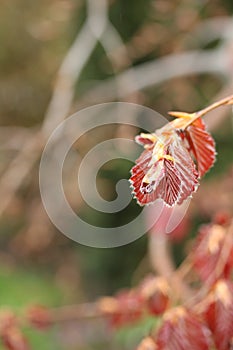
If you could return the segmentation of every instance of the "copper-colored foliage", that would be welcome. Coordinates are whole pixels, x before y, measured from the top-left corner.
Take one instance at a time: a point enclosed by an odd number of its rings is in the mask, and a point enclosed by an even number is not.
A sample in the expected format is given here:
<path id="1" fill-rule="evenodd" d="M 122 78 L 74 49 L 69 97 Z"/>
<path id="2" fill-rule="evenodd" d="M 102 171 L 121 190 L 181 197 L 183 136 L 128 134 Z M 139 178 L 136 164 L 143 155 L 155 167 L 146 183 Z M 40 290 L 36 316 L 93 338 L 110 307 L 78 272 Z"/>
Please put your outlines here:
<path id="1" fill-rule="evenodd" d="M 212 332 L 213 338 L 215 342 L 216 348 L 219 350 L 226 350 L 230 349 L 231 340 L 233 336 L 233 285 L 231 281 L 227 280 L 219 280 L 213 288 L 209 295 L 207 299 L 206 308 L 204 314 L 207 323 L 209 327 Z"/>
<path id="2" fill-rule="evenodd" d="M 192 195 L 196 191 L 198 183 L 197 179 L 205 174 L 213 164 L 215 160 L 215 151 L 214 142 L 211 136 L 205 129 L 205 125 L 200 118 L 188 125 L 184 122 L 184 126 L 170 123 L 161 129 L 156 131 L 154 137 L 152 134 L 147 136 L 144 134 L 136 138 L 136 141 L 144 146 L 145 150 L 140 158 L 136 161 L 136 165 L 132 168 L 132 175 L 130 179 L 135 197 L 140 205 L 151 203 L 157 199 L 162 198 L 165 204 L 171 207 L 177 204 L 181 204 L 184 200 Z M 196 165 L 191 157 L 191 154 L 196 161 Z"/>
<path id="3" fill-rule="evenodd" d="M 192 159 L 184 143 L 178 133 L 172 131 L 168 136 L 161 135 L 156 143 L 152 146 L 145 143 L 145 150 L 140 158 L 136 161 L 136 165 L 132 169 L 132 175 L 130 180 L 132 185 L 134 194 L 139 204 L 142 205 L 154 202 L 157 198 L 162 198 L 165 203 L 171 207 L 176 203 L 180 204 L 196 190 L 198 182 L 197 180 L 198 174 Z"/>
<path id="4" fill-rule="evenodd" d="M 169 112 L 170 115 L 177 118 L 151 134 L 142 134 L 136 137 L 136 142 L 143 146 L 145 150 L 142 154 L 136 161 L 136 165 L 132 168 L 130 181 L 133 191 L 133 195 L 137 200 L 138 204 L 143 205 L 152 203 L 160 197 L 167 206 L 171 207 L 177 204 L 180 204 L 197 190 L 198 183 L 198 179 L 205 175 L 208 170 L 214 165 L 216 154 L 215 143 L 212 137 L 208 132 L 202 118 L 206 113 L 222 105 L 232 104 L 232 95 L 196 113 L 173 112 Z"/>
<path id="5" fill-rule="evenodd" d="M 50 310 L 43 306 L 39 305 L 36 305 L 29 308 L 27 314 L 27 318 L 30 324 L 36 328 L 42 330 L 46 329 L 51 325 L 52 321 L 51 317 Z"/>
<path id="6" fill-rule="evenodd" d="M 21 330 L 19 326 L 19 323 L 14 313 L 10 310 L 2 310 L 0 314 L 0 335 L 2 343 L 6 349 L 11 350 L 29 350 L 29 346 L 27 341 L 23 334 L 22 334 Z"/>
<path id="7" fill-rule="evenodd" d="M 27 341 L 26 339 L 19 328 L 15 327 L 9 327 L 4 333 L 2 336 L 2 341 L 6 349 L 13 350 L 29 350 L 29 346 Z"/>
<path id="8" fill-rule="evenodd" d="M 200 177 L 204 176 L 207 171 L 212 167 L 215 161 L 215 143 L 212 137 L 206 130 L 204 122 L 200 118 L 193 124 L 188 127 L 186 133 L 187 137 L 190 147 L 191 152 L 192 152 L 195 159 L 196 159 L 198 171 Z"/>
<path id="9" fill-rule="evenodd" d="M 99 309 L 102 313 L 108 317 L 111 326 L 115 327 L 119 327 L 123 325 L 137 321 L 142 315 L 143 308 L 142 305 L 142 299 L 139 294 L 132 290 L 133 291 L 123 291 L 117 294 L 116 297 L 110 298 L 104 298 L 100 299 L 99 304 L 98 302 Z"/>
<path id="10" fill-rule="evenodd" d="M 155 315 L 160 315 L 164 313 L 168 306 L 170 301 L 170 289 L 166 279 L 159 277 L 149 276 L 141 282 L 137 288 L 130 290 L 126 290 L 119 293 L 114 297 L 107 297 L 101 298 L 98 302 L 98 311 L 109 319 L 111 325 L 115 327 L 120 327 L 138 320 L 149 313 Z"/>
<path id="11" fill-rule="evenodd" d="M 232 254 L 233 250 L 232 243 L 232 239 L 229 239 L 232 232 L 228 232 L 228 228 L 217 224 L 211 224 L 207 225 L 203 225 L 200 230 L 198 238 L 197 243 L 193 250 L 193 256 L 192 256 L 194 267 L 202 279 L 203 281 L 208 280 L 213 284 L 219 277 L 223 276 L 227 277 L 229 275 L 232 264 Z"/>
<path id="12" fill-rule="evenodd" d="M 110 298 L 105 304 L 105 314 L 111 315 L 111 323 L 119 326 L 135 321 L 149 313 L 160 318 L 161 326 L 156 325 L 147 336 L 142 340 L 137 349 L 142 350 L 184 350 L 188 349 L 199 350 L 208 350 L 214 348 L 218 350 L 226 350 L 230 348 L 233 337 L 233 284 L 230 279 L 232 265 L 232 221 L 228 216 L 218 215 L 211 224 L 202 226 L 198 234 L 198 240 L 191 253 L 189 262 L 191 268 L 190 272 L 196 270 L 203 281 L 200 290 L 195 287 L 192 296 L 183 303 L 182 296 L 174 297 L 173 288 L 175 279 L 170 281 L 171 285 L 165 277 L 151 275 L 146 278 L 135 289 L 120 294 L 114 298 Z M 196 274 L 192 275 L 196 280 Z M 176 306 L 178 300 L 179 306 Z"/>
<path id="13" fill-rule="evenodd" d="M 157 333 L 156 339 L 157 349 L 160 350 L 183 350 L 187 349 L 198 350 L 208 350 L 211 342 L 210 337 L 210 333 L 205 325 L 191 312 L 187 310 L 182 307 L 178 307 L 168 311 L 164 316 L 164 321 Z"/>
<path id="14" fill-rule="evenodd" d="M 169 286 L 167 282 L 164 278 L 160 277 L 147 277 L 142 283 L 140 289 L 139 287 L 139 292 L 143 299 L 143 301 L 146 307 L 149 312 L 150 313 L 154 315 L 160 315 L 164 313 L 164 312 L 167 308 L 169 304 L 169 298 L 170 290 Z"/>

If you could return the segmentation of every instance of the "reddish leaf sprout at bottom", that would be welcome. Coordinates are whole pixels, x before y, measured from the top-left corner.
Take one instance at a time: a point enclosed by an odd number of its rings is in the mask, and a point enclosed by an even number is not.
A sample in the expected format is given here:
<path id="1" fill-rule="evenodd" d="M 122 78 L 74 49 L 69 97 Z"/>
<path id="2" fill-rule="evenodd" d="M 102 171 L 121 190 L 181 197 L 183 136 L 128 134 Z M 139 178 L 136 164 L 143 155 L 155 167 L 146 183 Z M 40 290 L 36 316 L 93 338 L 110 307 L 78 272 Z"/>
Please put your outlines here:
<path id="1" fill-rule="evenodd" d="M 27 340 L 21 331 L 19 322 L 16 316 L 13 311 L 9 310 L 1 310 L 0 315 L 0 336 L 2 343 L 7 350 L 29 350 L 30 348 Z"/>
<path id="2" fill-rule="evenodd" d="M 219 350 L 227 350 L 232 348 L 230 346 L 233 336 L 233 282 L 226 280 L 219 280 L 215 285 L 209 294 L 206 301 L 206 307 L 204 312 L 204 316 L 209 328 L 212 332 L 216 347 Z"/>
<path id="3" fill-rule="evenodd" d="M 158 350 L 178 350 L 182 349 L 203 350 L 208 350 L 211 343 L 210 331 L 203 322 L 201 322 L 195 314 L 181 306 L 175 308 L 170 310 L 165 314 L 163 318 L 164 322 L 158 331 L 156 337 L 156 344 Z"/>

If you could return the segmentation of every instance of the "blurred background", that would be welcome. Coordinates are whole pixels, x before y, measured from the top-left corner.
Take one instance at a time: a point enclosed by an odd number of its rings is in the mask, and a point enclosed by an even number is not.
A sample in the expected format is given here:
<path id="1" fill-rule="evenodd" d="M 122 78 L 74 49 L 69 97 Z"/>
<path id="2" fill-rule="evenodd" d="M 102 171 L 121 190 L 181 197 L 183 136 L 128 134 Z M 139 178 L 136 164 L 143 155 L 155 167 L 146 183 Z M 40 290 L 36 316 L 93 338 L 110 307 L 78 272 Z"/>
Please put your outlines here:
<path id="1" fill-rule="evenodd" d="M 22 313 L 29 305 L 38 304 L 54 307 L 91 301 L 102 295 L 110 295 L 122 288 L 133 286 L 152 269 L 147 254 L 148 237 L 144 236 L 133 243 L 122 247 L 107 250 L 84 247 L 70 240 L 56 230 L 47 216 L 41 202 L 38 183 L 38 166 L 44 143 L 50 133 L 66 116 L 85 107 L 98 103 L 113 101 L 122 101 L 138 103 L 151 108 L 165 115 L 168 110 L 196 111 L 215 100 L 233 93 L 233 2 L 229 0 L 176 1 L 168 0 L 45 0 L 37 1 L 23 0 L 1 1 L 0 7 L 0 176 L 0 302 L 2 310 L 7 307 Z M 233 213 L 233 164 L 232 111 L 228 108 L 223 108 L 205 118 L 217 142 L 218 159 L 214 168 L 202 181 L 202 185 L 193 200 L 186 218 L 174 235 L 172 246 L 175 261 L 178 265 L 185 255 L 186 248 L 200 223 L 207 222 L 217 213 Z M 78 322 L 64 322 L 50 331 L 40 332 L 26 327 L 25 331 L 33 349 L 132 349 L 135 333 L 128 331 L 115 335 L 105 332 L 103 325 L 95 320 L 83 320 Z M 98 213 L 85 206 L 80 196 L 71 196 L 76 176 L 68 173 L 65 179 L 71 204 L 88 220 L 107 227 L 117 223 L 123 223 L 140 210 L 133 201 L 126 212 L 112 215 Z M 128 178 L 132 163 L 120 160 L 107 163 L 100 171 L 98 189 L 105 199 L 112 200 L 115 195 L 115 183 L 123 177 Z M 92 133 L 90 138 L 82 137 L 77 146 L 82 157 L 101 138 L 106 131 Z M 133 137 L 132 130 L 121 127 L 108 130 L 108 135 Z"/>

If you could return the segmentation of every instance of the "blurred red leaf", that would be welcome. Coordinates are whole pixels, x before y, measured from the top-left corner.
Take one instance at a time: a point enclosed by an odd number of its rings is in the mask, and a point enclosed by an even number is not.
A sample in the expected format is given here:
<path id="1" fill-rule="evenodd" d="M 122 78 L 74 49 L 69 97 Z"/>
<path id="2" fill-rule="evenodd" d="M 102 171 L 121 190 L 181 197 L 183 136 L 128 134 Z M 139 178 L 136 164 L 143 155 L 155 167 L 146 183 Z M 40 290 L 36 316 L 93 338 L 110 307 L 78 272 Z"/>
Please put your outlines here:
<path id="1" fill-rule="evenodd" d="M 0 313 L 0 335 L 4 333 L 7 328 L 15 326 L 17 325 L 17 320 L 16 316 L 13 312 L 13 311 L 7 309 L 5 310 L 1 310 Z"/>
<path id="2" fill-rule="evenodd" d="M 208 297 L 207 305 L 204 314 L 207 323 L 209 327 L 212 332 L 215 343 L 218 350 L 229 350 L 230 348 L 231 340 L 233 336 L 233 283 L 229 281 L 225 280 L 219 280 L 216 284 Z"/>
<path id="3" fill-rule="evenodd" d="M 210 283 L 214 283 L 219 277 L 223 276 L 227 277 L 229 274 L 233 263 L 231 253 L 231 249 L 233 252 L 233 247 L 229 246 L 233 242 L 227 242 L 229 251 L 228 256 L 225 255 L 224 246 L 226 245 L 227 233 L 226 227 L 221 225 L 213 224 L 203 225 L 200 230 L 199 235 L 197 239 L 197 244 L 193 250 L 193 254 L 192 256 L 194 267 L 200 276 L 202 280 L 206 281 L 208 279 Z M 219 263 L 220 260 L 222 265 L 222 271 L 217 271 L 216 269 Z M 210 282 L 210 278 L 212 279 Z M 223 257 L 225 260 L 224 262 Z"/>
<path id="4" fill-rule="evenodd" d="M 114 297 L 110 298 L 101 298 L 98 304 L 100 311 L 104 313 L 109 319 L 110 325 L 114 327 L 119 327 L 129 323 L 132 323 L 138 320 L 142 316 L 143 310 L 143 302 L 142 298 L 139 293 L 133 290 L 128 291 L 123 291 L 119 293 Z"/>
<path id="5" fill-rule="evenodd" d="M 167 308 L 169 304 L 169 294 L 170 290 L 169 286 L 167 282 L 164 278 L 160 277 L 149 277 L 143 281 L 140 288 L 139 292 L 143 299 L 146 307 L 151 314 L 158 315 L 162 314 Z"/>
<path id="6" fill-rule="evenodd" d="M 30 349 L 27 341 L 23 335 L 20 329 L 16 327 L 12 326 L 5 329 L 5 330 L 1 336 L 2 340 L 2 342 L 6 348 L 6 349 L 11 350 L 28 350 Z"/>
<path id="7" fill-rule="evenodd" d="M 226 224 L 226 226 L 230 224 L 231 220 L 231 215 L 227 212 L 222 211 L 218 211 L 217 214 L 216 212 L 213 218 L 213 222 L 219 225 L 225 226 Z"/>
<path id="8" fill-rule="evenodd" d="M 156 342 L 158 350 L 185 350 L 189 349 L 196 350 L 208 350 L 210 345 L 210 333 L 208 329 L 192 312 L 188 311 L 182 307 L 177 307 L 166 312 L 164 316 L 164 321 L 157 333 Z"/>
<path id="9" fill-rule="evenodd" d="M 27 314 L 27 318 L 31 325 L 38 329 L 43 330 L 47 329 L 52 323 L 51 315 L 49 309 L 45 307 L 40 305 L 36 305 L 29 308 Z"/>

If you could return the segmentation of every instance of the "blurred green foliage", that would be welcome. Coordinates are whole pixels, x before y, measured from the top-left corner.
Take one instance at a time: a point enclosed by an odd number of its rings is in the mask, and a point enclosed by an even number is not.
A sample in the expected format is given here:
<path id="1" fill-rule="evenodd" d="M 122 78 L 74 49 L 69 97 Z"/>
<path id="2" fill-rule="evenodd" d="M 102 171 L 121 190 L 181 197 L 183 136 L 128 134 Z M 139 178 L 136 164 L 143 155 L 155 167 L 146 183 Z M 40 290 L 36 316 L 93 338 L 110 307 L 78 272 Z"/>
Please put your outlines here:
<path id="1" fill-rule="evenodd" d="M 155 317 L 149 316 L 147 316 L 142 320 L 130 326 L 125 326 L 124 328 L 120 329 L 116 332 L 116 340 L 120 345 L 122 350 L 127 349 L 135 348 L 140 342 L 144 337 L 148 336 L 153 329 L 154 327 L 158 327 L 160 323 L 160 319 Z"/>
<path id="2" fill-rule="evenodd" d="M 24 270 L 17 267 L 9 267 L 5 266 L 0 268 L 0 280 L 1 296 L 0 305 L 4 307 L 5 306 L 9 306 L 15 309 L 22 309 L 26 306 L 34 304 L 43 304 L 51 306 L 55 306 L 60 304 L 62 299 L 61 292 L 50 279 L 49 275 L 45 275 L 37 270 L 32 270 L 28 267 Z"/>
<path id="3" fill-rule="evenodd" d="M 62 298 L 61 292 L 51 279 L 50 275 L 46 275 L 37 270 L 32 270 L 29 268 L 24 269 L 11 266 L 1 266 L 0 273 L 0 286 L 1 294 L 0 305 L 1 309 L 11 309 L 20 314 L 24 314 L 27 308 L 32 305 L 46 305 L 49 307 L 53 307 L 61 304 Z M 56 347 L 56 349 L 62 349 L 60 346 L 54 329 L 43 331 L 39 331 L 28 327 L 23 329 L 24 333 L 33 349 L 38 350 L 42 349 L 50 350 Z M 3 349 L 0 344 L 0 349 Z"/>

